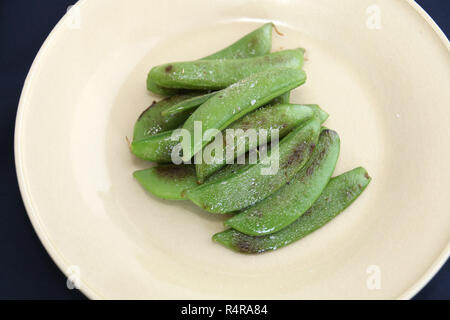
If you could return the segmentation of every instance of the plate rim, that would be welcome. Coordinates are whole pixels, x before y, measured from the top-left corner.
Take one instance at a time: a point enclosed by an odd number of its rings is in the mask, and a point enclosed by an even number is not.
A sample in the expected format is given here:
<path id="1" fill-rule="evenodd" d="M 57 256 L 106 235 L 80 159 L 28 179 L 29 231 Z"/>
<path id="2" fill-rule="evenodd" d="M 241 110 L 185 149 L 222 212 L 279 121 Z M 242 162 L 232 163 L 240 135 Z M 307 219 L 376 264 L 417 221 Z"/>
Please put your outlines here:
<path id="1" fill-rule="evenodd" d="M 67 12 L 59 21 L 48 35 L 39 50 L 31 66 L 24 83 L 20 97 L 15 121 L 14 142 L 14 151 L 16 174 L 19 186 L 20 193 L 29 219 L 41 243 L 51 258 L 63 274 L 68 278 L 68 267 L 71 265 L 51 242 L 41 222 L 41 220 L 37 212 L 34 208 L 28 188 L 28 182 L 23 172 L 22 159 L 23 154 L 20 144 L 22 135 L 23 119 L 30 89 L 38 65 L 42 57 L 50 46 L 55 34 L 60 30 L 68 18 Z M 442 267 L 450 255 L 450 241 L 425 272 L 407 289 L 395 299 L 402 300 L 408 300 L 415 296 L 434 276 Z M 404 0 L 408 4 L 421 16 L 439 37 L 442 42 L 450 54 L 450 42 L 442 30 L 423 8 L 419 4 L 413 0 Z M 105 297 L 91 287 L 82 279 L 80 279 L 80 290 L 88 299 L 104 299 Z M 73 6 L 80 9 L 85 6 L 88 0 L 80 0 Z"/>

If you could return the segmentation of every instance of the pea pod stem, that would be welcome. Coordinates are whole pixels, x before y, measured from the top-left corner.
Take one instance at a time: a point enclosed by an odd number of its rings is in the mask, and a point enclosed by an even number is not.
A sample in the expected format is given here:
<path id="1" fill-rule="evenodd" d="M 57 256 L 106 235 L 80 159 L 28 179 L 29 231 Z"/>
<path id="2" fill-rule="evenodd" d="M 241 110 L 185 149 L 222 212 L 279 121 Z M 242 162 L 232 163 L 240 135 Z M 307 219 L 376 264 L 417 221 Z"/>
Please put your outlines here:
<path id="1" fill-rule="evenodd" d="M 332 178 L 320 196 L 308 211 L 284 229 L 275 233 L 258 237 L 246 235 L 238 231 L 231 229 L 218 233 L 213 236 L 213 240 L 233 250 L 244 253 L 260 253 L 281 248 L 301 239 L 329 222 L 355 201 L 368 185 L 371 179 L 364 168 L 359 167 L 334 178 Z"/>

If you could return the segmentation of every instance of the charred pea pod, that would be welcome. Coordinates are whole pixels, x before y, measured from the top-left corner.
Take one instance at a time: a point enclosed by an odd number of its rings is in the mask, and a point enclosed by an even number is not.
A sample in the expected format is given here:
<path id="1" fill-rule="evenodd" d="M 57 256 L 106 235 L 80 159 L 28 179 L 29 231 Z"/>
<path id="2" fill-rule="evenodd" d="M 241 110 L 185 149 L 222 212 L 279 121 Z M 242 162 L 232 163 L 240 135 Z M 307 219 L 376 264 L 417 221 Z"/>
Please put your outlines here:
<path id="1" fill-rule="evenodd" d="M 160 198 L 172 200 L 182 200 L 185 190 L 193 188 L 197 186 L 195 173 L 195 169 L 193 166 L 185 165 L 162 165 L 143 170 L 135 171 L 133 175 L 143 187 L 154 195 Z"/>
<path id="2" fill-rule="evenodd" d="M 132 174 L 138 181 L 144 189 L 156 196 L 163 199 L 174 200 L 186 200 L 186 191 L 198 187 L 197 178 L 195 172 L 194 166 L 190 165 L 179 165 L 170 164 L 166 165 L 161 165 L 141 170 L 136 171 Z M 221 179 L 233 174 L 246 165 L 239 164 L 230 164 L 210 177 L 206 180 L 209 182 Z"/>
<path id="3" fill-rule="evenodd" d="M 187 192 L 187 197 L 201 208 L 213 213 L 228 213 L 237 211 L 250 206 L 264 199 L 287 183 L 304 165 L 312 153 L 317 143 L 320 130 L 320 121 L 314 118 L 305 124 L 297 128 L 281 140 L 275 149 L 271 149 L 270 154 L 265 158 L 259 159 L 257 164 L 250 164 L 237 171 L 236 173 L 225 178 L 210 183 L 206 183 Z"/>
<path id="4" fill-rule="evenodd" d="M 307 163 L 294 177 L 289 183 L 270 196 L 226 221 L 225 225 L 248 235 L 260 236 L 276 232 L 287 226 L 297 219 L 308 210 L 320 195 L 328 183 L 334 170 L 338 158 L 340 147 L 339 137 L 336 132 L 325 128 L 321 133 L 319 139 L 318 144 Z"/>
<path id="5" fill-rule="evenodd" d="M 261 236 L 250 236 L 233 229 L 229 229 L 214 235 L 213 240 L 233 250 L 244 253 L 261 253 L 267 251 L 274 250 L 288 245 L 304 237 L 328 223 L 351 204 L 362 193 L 369 183 L 371 179 L 364 168 L 359 167 L 334 178 L 332 178 L 323 192 L 309 210 L 288 226 L 280 231 L 272 234 Z"/>
<path id="6" fill-rule="evenodd" d="M 200 90 L 217 90 L 225 88 L 235 83 L 256 73 L 273 68 L 291 68 L 300 69 L 303 65 L 303 58 L 304 50 L 300 48 L 299 49 L 285 50 L 258 57 L 242 59 L 234 59 L 202 60 L 164 64 L 151 69 L 148 76 L 149 81 L 156 83 L 159 86 L 166 88 Z"/>

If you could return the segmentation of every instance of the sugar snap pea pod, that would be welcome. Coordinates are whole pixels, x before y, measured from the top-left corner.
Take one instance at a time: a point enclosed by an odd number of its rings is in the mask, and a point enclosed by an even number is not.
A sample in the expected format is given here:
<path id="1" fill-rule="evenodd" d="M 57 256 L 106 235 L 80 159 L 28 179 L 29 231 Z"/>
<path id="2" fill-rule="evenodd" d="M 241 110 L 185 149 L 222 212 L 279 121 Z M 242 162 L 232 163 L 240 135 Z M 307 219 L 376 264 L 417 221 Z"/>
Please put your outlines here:
<path id="1" fill-rule="evenodd" d="M 174 105 L 198 95 L 198 94 L 191 93 L 167 98 L 157 102 L 155 102 L 144 111 L 139 117 L 135 124 L 134 128 L 133 141 L 137 141 L 151 136 L 164 131 L 175 129 L 185 122 L 188 117 L 192 114 L 193 110 L 188 110 L 172 115 L 164 116 L 160 115 L 162 111 Z"/>
<path id="2" fill-rule="evenodd" d="M 148 78 L 159 86 L 167 88 L 201 90 L 216 90 L 225 88 L 240 80 L 267 69 L 286 67 L 300 69 L 303 64 L 303 57 L 304 49 L 285 50 L 273 53 L 263 56 L 243 59 L 213 60 L 202 60 L 171 63 L 153 67 L 149 73 Z"/>
<path id="3" fill-rule="evenodd" d="M 267 134 L 267 143 L 271 140 L 271 130 L 278 130 L 279 139 L 283 137 L 296 127 L 303 122 L 312 118 L 314 114 L 313 110 L 306 106 L 290 104 L 279 104 L 276 105 L 264 107 L 250 113 L 234 122 L 226 129 L 241 130 L 245 133 L 246 130 L 253 129 L 257 132 L 261 130 L 266 130 Z M 209 176 L 226 165 L 226 147 L 229 153 L 233 152 L 235 159 L 249 150 L 258 146 L 258 141 L 251 141 L 243 134 L 240 138 L 236 138 L 228 142 L 226 134 L 222 134 L 223 140 L 223 146 L 222 151 L 217 153 L 213 152 L 209 161 L 203 161 L 195 165 L 198 179 L 202 183 L 205 178 Z"/>
<path id="4" fill-rule="evenodd" d="M 221 59 L 241 59 L 269 54 L 272 46 L 272 23 L 267 23 L 251 32 L 229 46 L 213 54 L 203 58 L 200 60 Z M 147 80 L 147 87 L 149 91 L 162 95 L 170 96 L 180 93 L 179 89 L 166 88 L 159 86 L 149 78 Z"/>
<path id="5" fill-rule="evenodd" d="M 278 155 L 274 153 L 267 158 L 278 159 L 278 165 L 271 167 L 275 162 L 271 162 L 270 170 L 267 162 L 260 160 L 258 163 L 245 166 L 232 175 L 219 180 L 201 185 L 187 192 L 187 197 L 196 204 L 206 210 L 213 213 L 227 213 L 236 211 L 250 206 L 264 199 L 284 185 L 302 168 L 310 156 L 314 149 L 318 139 L 320 128 L 320 121 L 314 118 L 302 126 L 298 127 L 285 137 L 279 142 Z"/>
<path id="6" fill-rule="evenodd" d="M 307 163 L 294 177 L 289 183 L 281 188 L 276 192 L 258 203 L 226 221 L 225 225 L 248 235 L 256 236 L 260 236 L 276 232 L 291 224 L 310 208 L 320 195 L 328 183 L 334 170 L 338 158 L 340 146 L 339 137 L 335 131 L 326 129 L 321 132 L 318 144 Z"/>
<path id="7" fill-rule="evenodd" d="M 195 172 L 195 168 L 191 165 L 162 165 L 134 172 L 133 175 L 144 188 L 156 196 L 164 199 L 175 200 L 182 200 L 184 190 L 193 188 L 197 185 Z"/>
<path id="8" fill-rule="evenodd" d="M 169 164 L 167 165 L 162 165 L 134 172 L 133 175 L 144 188 L 151 193 L 159 198 L 171 200 L 185 200 L 186 191 L 194 188 L 198 185 L 194 167 L 193 165 L 179 165 Z M 234 173 L 245 165 L 241 164 L 232 164 L 225 167 L 207 179 L 208 182 L 222 179 Z"/>
<path id="9" fill-rule="evenodd" d="M 275 233 L 258 237 L 246 235 L 238 231 L 231 229 L 218 233 L 213 236 L 213 240 L 233 250 L 244 253 L 260 253 L 276 249 L 290 244 L 304 237 L 323 226 L 334 218 L 352 203 L 364 190 L 371 180 L 367 172 L 364 168 L 359 167 L 331 179 L 324 191 L 308 211 L 284 229 Z"/>
<path id="10" fill-rule="evenodd" d="M 233 122 L 284 93 L 285 93 L 304 83 L 306 79 L 306 75 L 301 69 L 287 68 L 280 68 L 278 69 L 270 69 L 250 76 L 230 86 L 217 95 L 208 100 L 193 112 L 183 125 L 184 129 L 188 130 L 191 136 L 191 143 L 187 147 L 183 142 L 183 160 L 186 161 L 190 160 L 194 154 L 201 150 L 214 137 L 205 137 L 204 134 L 207 130 L 212 129 L 223 130 Z M 195 139 L 194 130 L 196 122 L 201 123 L 202 135 L 200 139 Z"/>

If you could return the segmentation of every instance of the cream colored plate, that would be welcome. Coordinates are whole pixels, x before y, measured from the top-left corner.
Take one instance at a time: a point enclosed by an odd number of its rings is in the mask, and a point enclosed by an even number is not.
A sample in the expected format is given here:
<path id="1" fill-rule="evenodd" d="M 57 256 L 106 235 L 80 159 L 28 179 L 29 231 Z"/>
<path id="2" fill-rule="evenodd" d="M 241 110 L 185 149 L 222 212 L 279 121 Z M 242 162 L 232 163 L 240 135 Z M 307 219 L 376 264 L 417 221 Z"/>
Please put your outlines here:
<path id="1" fill-rule="evenodd" d="M 450 152 L 449 148 L 450 66 L 449 42 L 429 17 L 413 1 L 387 0 L 298 0 L 228 1 L 83 0 L 56 27 L 43 46 L 35 61 L 25 84 L 17 118 L 15 144 L 17 171 L 23 198 L 30 218 L 42 242 L 63 272 L 80 275 L 82 291 L 92 298 L 251 298 L 255 299 L 354 298 L 410 298 L 429 280 L 449 255 L 450 217 Z M 222 229 L 222 218 L 204 213 L 189 202 L 160 201 L 146 193 L 132 177 L 132 171 L 148 166 L 130 154 L 124 137 L 132 135 L 133 124 L 141 111 L 155 99 L 145 88 L 146 73 L 151 66 L 169 61 L 194 59 L 213 53 L 266 21 L 274 21 L 285 36 L 274 35 L 273 49 L 303 47 L 307 49 L 307 83 L 293 93 L 293 102 L 318 103 L 332 115 L 326 124 L 339 132 L 343 144 L 336 174 L 360 165 L 367 168 L 373 179 L 365 193 L 347 210 L 328 225 L 301 241 L 278 251 L 261 255 L 244 255 L 232 252 L 212 242 L 211 236 Z"/>

